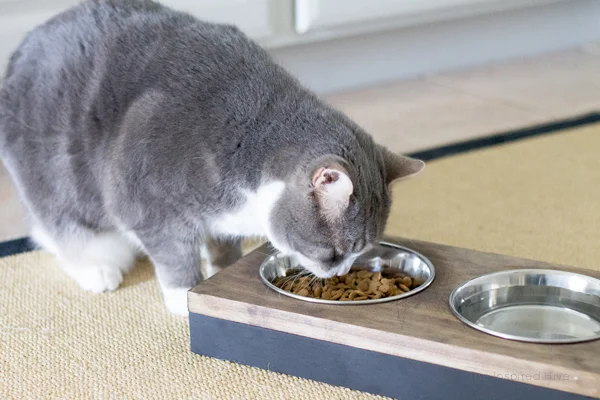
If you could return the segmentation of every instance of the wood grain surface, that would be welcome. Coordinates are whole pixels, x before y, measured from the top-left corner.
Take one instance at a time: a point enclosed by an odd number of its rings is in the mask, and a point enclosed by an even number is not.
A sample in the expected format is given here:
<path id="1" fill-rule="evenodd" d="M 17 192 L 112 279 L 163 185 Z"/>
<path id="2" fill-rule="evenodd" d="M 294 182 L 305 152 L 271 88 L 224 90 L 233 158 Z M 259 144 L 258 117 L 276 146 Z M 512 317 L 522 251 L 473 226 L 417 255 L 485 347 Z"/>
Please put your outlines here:
<path id="1" fill-rule="evenodd" d="M 436 278 L 430 287 L 418 294 L 401 300 L 372 305 L 340 306 L 308 303 L 282 295 L 268 288 L 260 279 L 258 271 L 261 263 L 270 253 L 266 246 L 261 247 L 190 291 L 188 299 L 190 312 L 364 349 L 516 381 L 589 396 L 600 396 L 600 340 L 585 343 L 562 345 L 534 344 L 506 340 L 483 333 L 467 326 L 454 317 L 448 305 L 449 294 L 460 283 L 484 274 L 508 269 L 529 268 L 561 269 L 600 278 L 600 272 L 555 265 L 529 260 L 398 238 L 385 238 L 390 241 L 418 251 L 430 260 L 436 268 Z"/>

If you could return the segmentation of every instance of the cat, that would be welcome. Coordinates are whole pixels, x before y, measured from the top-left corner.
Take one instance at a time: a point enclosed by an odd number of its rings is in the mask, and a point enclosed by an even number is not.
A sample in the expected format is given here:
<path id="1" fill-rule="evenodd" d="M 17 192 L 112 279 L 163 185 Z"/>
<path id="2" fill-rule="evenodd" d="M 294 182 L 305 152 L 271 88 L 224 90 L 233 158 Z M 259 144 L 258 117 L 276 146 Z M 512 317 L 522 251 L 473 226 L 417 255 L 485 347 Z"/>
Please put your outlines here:
<path id="1" fill-rule="evenodd" d="M 187 291 L 211 274 L 241 257 L 241 238 L 265 236 L 276 250 L 288 255 L 320 278 L 345 274 L 357 256 L 382 235 L 390 209 L 390 184 L 415 175 L 423 169 L 424 162 L 390 152 L 342 113 L 329 106 L 273 61 L 266 51 L 233 26 L 204 22 L 149 0 L 88 0 L 58 15 L 29 33 L 10 59 L 0 94 L 0 154 L 31 217 L 31 238 L 43 248 L 55 254 L 64 270 L 85 290 L 99 292 L 115 290 L 140 253 L 147 255 L 154 265 L 166 306 L 171 313 L 187 315 Z"/>

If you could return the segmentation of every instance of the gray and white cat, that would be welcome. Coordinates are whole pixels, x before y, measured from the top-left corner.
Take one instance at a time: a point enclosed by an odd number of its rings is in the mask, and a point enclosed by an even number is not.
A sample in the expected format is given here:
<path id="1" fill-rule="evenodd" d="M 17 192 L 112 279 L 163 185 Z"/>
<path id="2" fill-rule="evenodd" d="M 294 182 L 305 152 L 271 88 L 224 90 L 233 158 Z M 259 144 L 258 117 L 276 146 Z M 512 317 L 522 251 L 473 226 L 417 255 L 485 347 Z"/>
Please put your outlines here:
<path id="1" fill-rule="evenodd" d="M 187 315 L 186 291 L 213 272 L 200 267 L 202 258 L 215 268 L 226 266 L 240 257 L 240 238 L 264 235 L 277 250 L 292 255 L 306 268 L 321 278 L 346 273 L 355 258 L 382 234 L 390 208 L 390 183 L 418 173 L 425 165 L 420 161 L 394 154 L 374 143 L 371 137 L 349 119 L 320 100 L 270 59 L 265 51 L 232 26 L 206 23 L 148 0 L 97 0 L 85 2 L 63 13 L 31 32 L 12 56 L 0 94 L 0 153 L 32 218 L 32 237 L 44 248 L 56 254 L 66 272 L 88 291 L 99 292 L 116 289 L 140 251 L 152 259 L 169 311 Z"/>

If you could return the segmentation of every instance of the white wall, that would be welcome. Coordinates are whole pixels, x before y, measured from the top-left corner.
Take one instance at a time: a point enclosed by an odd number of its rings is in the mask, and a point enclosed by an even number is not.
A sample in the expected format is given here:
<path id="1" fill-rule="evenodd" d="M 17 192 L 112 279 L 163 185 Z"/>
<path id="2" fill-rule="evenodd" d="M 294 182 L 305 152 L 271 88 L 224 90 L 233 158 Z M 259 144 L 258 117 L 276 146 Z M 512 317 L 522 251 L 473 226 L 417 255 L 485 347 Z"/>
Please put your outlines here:
<path id="1" fill-rule="evenodd" d="M 318 92 L 341 90 L 398 79 L 405 79 L 435 72 L 468 67 L 518 57 L 530 56 L 577 46 L 600 39 L 600 0 L 427 0 L 426 4 L 457 4 L 454 8 L 422 6 L 422 0 L 376 0 L 376 4 L 387 5 L 393 18 L 381 18 L 386 14 L 372 9 L 370 16 L 360 20 L 360 5 L 371 0 L 300 0 L 298 4 L 291 0 L 163 0 L 164 3 L 213 21 L 235 23 L 270 50 L 278 60 L 305 83 Z M 0 70 L 4 70 L 9 56 L 27 31 L 64 9 L 78 2 L 78 0 L 0 0 Z M 311 13 L 301 29 L 293 6 L 301 3 L 310 5 Z M 340 22 L 333 6 L 353 3 L 354 10 L 345 22 Z M 396 5 L 403 2 L 407 5 L 418 3 L 417 12 Z"/>

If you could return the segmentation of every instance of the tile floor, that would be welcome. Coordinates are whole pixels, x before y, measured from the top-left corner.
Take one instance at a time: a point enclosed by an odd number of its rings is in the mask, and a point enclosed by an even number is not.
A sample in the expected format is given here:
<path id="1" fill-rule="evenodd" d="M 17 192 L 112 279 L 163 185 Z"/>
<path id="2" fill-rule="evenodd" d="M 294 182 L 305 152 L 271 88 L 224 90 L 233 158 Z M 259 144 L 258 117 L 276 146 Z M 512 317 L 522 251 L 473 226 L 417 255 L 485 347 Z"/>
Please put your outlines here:
<path id="1" fill-rule="evenodd" d="M 329 100 L 347 113 L 370 132 L 380 142 L 399 152 L 407 152 L 440 145 L 450 142 L 504 131 L 576 115 L 595 110 L 600 110 L 600 51 L 590 48 L 589 51 L 577 50 L 457 72 L 447 73 L 426 77 L 420 80 L 392 84 L 328 96 Z"/>
<path id="2" fill-rule="evenodd" d="M 436 146 L 456 141 L 495 133 L 600 110 L 600 47 L 591 46 L 586 49 L 568 51 L 536 58 L 515 61 L 463 71 L 430 76 L 419 80 L 395 83 L 325 96 L 331 103 L 345 112 L 370 132 L 377 141 L 398 152 L 407 152 Z M 27 235 L 27 221 L 7 174 L 0 163 L 0 241 Z"/>

